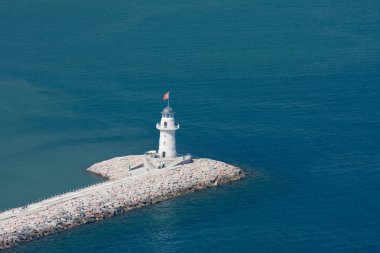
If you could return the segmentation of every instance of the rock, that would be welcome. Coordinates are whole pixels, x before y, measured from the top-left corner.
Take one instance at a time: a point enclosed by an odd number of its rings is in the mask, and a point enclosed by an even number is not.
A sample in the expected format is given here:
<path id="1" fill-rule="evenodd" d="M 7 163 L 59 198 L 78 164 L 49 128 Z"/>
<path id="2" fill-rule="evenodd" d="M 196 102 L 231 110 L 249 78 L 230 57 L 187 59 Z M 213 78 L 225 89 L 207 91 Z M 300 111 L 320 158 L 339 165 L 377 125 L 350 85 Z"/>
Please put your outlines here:
<path id="1" fill-rule="evenodd" d="M 93 165 L 87 171 L 100 175 L 110 181 L 73 192 L 30 205 L 29 208 L 19 208 L 0 214 L 0 249 L 10 248 L 24 242 L 84 224 L 93 222 L 114 216 L 118 214 L 159 202 L 171 198 L 195 191 L 235 181 L 245 176 L 244 172 L 238 168 L 218 161 L 207 159 L 194 159 L 193 163 L 182 165 L 180 167 L 155 170 L 134 178 L 129 178 L 125 170 L 127 164 L 138 162 L 144 156 L 128 156 L 116 158 Z"/>

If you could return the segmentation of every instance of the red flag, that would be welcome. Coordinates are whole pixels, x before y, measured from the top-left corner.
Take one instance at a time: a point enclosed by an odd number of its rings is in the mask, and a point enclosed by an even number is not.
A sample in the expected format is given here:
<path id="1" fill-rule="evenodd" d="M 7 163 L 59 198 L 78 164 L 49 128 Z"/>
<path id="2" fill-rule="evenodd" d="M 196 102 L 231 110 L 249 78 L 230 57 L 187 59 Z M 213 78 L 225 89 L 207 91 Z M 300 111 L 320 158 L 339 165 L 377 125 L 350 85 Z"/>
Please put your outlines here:
<path id="1" fill-rule="evenodd" d="M 163 99 L 164 101 L 169 100 L 169 92 L 166 92 L 163 97 Z"/>

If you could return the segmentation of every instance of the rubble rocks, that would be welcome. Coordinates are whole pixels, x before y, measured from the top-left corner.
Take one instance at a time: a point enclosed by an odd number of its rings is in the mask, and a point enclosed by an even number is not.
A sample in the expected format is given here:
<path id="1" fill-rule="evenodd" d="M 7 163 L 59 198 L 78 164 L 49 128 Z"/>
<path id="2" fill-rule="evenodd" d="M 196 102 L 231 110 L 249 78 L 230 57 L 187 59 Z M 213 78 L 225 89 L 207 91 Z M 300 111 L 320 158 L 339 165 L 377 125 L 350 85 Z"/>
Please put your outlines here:
<path id="1" fill-rule="evenodd" d="M 142 156 L 129 156 L 116 158 L 96 164 L 87 170 L 97 174 L 110 180 L 110 181 L 59 196 L 22 208 L 14 209 L 0 214 L 0 249 L 6 249 L 27 241 L 84 224 L 101 220 L 138 208 L 191 192 L 231 182 L 242 178 L 246 174 L 240 169 L 222 162 L 209 159 L 194 159 L 193 163 L 171 168 L 160 169 L 132 178 L 128 178 L 128 164 L 139 162 Z"/>

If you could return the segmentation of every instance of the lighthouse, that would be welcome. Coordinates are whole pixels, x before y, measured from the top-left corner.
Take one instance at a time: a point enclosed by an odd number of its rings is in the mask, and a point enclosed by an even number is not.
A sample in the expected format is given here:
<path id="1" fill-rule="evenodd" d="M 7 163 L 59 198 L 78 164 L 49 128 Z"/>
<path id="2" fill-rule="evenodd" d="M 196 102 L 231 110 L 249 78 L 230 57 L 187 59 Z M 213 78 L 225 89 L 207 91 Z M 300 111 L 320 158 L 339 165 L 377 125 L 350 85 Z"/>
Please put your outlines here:
<path id="1" fill-rule="evenodd" d="M 174 114 L 174 110 L 170 107 L 169 102 L 169 92 L 167 92 L 163 99 L 168 101 L 167 107 L 162 110 L 162 115 L 160 123 L 157 123 L 156 128 L 160 131 L 159 146 L 158 155 L 162 158 L 177 158 L 176 147 L 176 141 L 175 132 L 179 129 L 179 125 L 175 121 Z"/>

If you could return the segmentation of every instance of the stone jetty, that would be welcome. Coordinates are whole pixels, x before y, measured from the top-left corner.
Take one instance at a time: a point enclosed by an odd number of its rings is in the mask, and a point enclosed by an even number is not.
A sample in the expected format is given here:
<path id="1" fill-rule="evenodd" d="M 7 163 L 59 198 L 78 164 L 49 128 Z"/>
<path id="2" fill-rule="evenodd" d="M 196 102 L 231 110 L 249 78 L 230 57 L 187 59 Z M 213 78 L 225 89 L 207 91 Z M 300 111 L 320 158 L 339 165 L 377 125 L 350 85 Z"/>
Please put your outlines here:
<path id="1" fill-rule="evenodd" d="M 139 168 L 139 164 L 146 162 L 144 155 L 139 156 L 129 156 L 116 158 L 96 164 L 86 170 L 89 172 L 94 173 L 106 178 L 106 182 L 61 195 L 26 206 L 9 210 L 0 214 L 0 249 L 6 249 L 37 238 L 85 224 L 101 220 L 142 207 L 191 192 L 220 185 L 241 179 L 245 175 L 242 170 L 234 166 L 221 162 L 209 159 L 194 159 L 185 164 L 175 162 L 174 166 L 157 169 L 150 167 L 144 167 Z"/>

